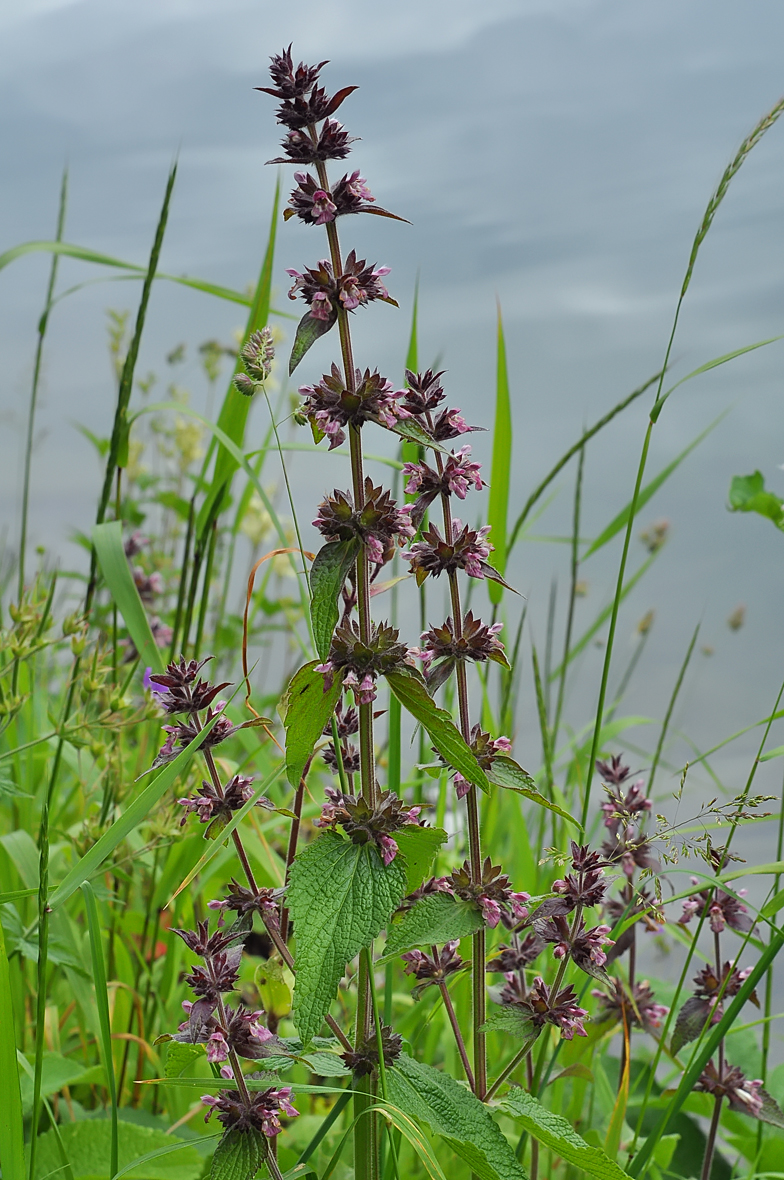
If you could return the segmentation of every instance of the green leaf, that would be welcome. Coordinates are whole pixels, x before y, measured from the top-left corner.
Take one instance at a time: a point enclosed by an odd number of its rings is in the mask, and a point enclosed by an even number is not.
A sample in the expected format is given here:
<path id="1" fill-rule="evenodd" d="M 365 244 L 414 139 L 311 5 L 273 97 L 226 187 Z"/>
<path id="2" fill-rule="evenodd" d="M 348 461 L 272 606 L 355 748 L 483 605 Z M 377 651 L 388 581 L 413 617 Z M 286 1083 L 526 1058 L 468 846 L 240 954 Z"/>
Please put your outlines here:
<path id="1" fill-rule="evenodd" d="M 728 411 L 726 411 L 718 417 L 687 446 L 684 450 L 640 491 L 636 501 L 635 514 L 636 516 L 661 486 L 686 458 L 723 419 Z M 627 526 L 631 509 L 631 501 L 609 524 L 587 550 L 581 560 L 585 560 L 605 545 L 623 529 Z"/>
<path id="2" fill-rule="evenodd" d="M 19 244 L 0 255 L 0 271 L 13 261 L 28 254 L 43 252 L 61 256 L 65 256 L 95 264 L 133 272 L 133 278 L 144 278 L 147 268 L 77 245 L 60 241 L 37 240 Z M 171 281 L 232 302 L 246 306 L 251 304 L 247 294 L 202 280 L 185 276 L 175 276 L 156 271 L 154 279 Z"/>
<path id="3" fill-rule="evenodd" d="M 106 1076 L 102 1066 L 88 1066 L 72 1057 L 66 1057 L 58 1053 L 44 1051 L 42 1074 L 41 1092 L 44 1097 L 48 1097 L 59 1092 L 64 1087 L 82 1084 L 92 1084 L 106 1085 Z M 19 1082 L 24 1115 L 28 1115 L 32 1109 L 33 1093 L 32 1069 L 29 1077 L 26 1073 L 21 1073 Z"/>
<path id="4" fill-rule="evenodd" d="M 297 971 L 293 1002 L 294 1019 L 303 1043 L 318 1034 L 348 963 L 379 934 L 405 894 L 405 870 L 397 858 L 385 867 L 374 844 L 356 845 L 334 832 L 326 832 L 297 855 L 292 867 L 287 897 L 296 935 L 296 955 Z"/>
<path id="5" fill-rule="evenodd" d="M 414 825 L 407 825 L 395 833 L 395 839 L 405 863 L 407 881 L 406 888 L 408 894 L 417 889 L 429 872 L 440 848 L 449 838 L 447 832 L 442 829 L 421 827 Z"/>
<path id="6" fill-rule="evenodd" d="M 422 724 L 435 746 L 450 766 L 462 774 L 466 780 L 488 793 L 490 788 L 487 777 L 447 711 L 437 706 L 428 692 L 423 680 L 416 674 L 397 671 L 388 673 L 386 678 L 394 695 L 414 718 Z"/>
<path id="7" fill-rule="evenodd" d="M 202 1045 L 191 1044 L 175 1041 L 168 1042 L 164 1073 L 165 1077 L 170 1078 L 182 1076 L 186 1069 L 196 1061 L 200 1059 L 204 1059 L 205 1053 Z"/>
<path id="8" fill-rule="evenodd" d="M 347 541 L 328 542 L 318 551 L 312 564 L 310 576 L 311 598 L 310 610 L 316 649 L 323 661 L 327 659 L 331 644 L 332 636 L 339 617 L 338 601 L 346 578 L 355 561 L 359 548 L 357 538 Z"/>
<path id="9" fill-rule="evenodd" d="M 531 1136 L 546 1146 L 564 1161 L 578 1168 L 596 1180 L 623 1180 L 628 1175 L 598 1147 L 591 1146 L 578 1134 L 564 1117 L 544 1107 L 537 1099 L 521 1088 L 516 1088 L 498 1102 L 502 1109 L 521 1121 Z"/>
<path id="10" fill-rule="evenodd" d="M 316 341 L 322 336 L 331 330 L 337 320 L 337 315 L 333 312 L 329 319 L 323 319 L 315 317 L 308 311 L 302 318 L 297 326 L 295 338 L 289 362 L 289 375 L 292 375 L 302 359 Z"/>
<path id="11" fill-rule="evenodd" d="M 222 714 L 217 714 L 173 761 L 164 766 L 162 770 L 90 849 L 71 869 L 49 899 L 49 906 L 53 910 L 63 904 L 83 882 L 91 878 L 115 849 L 145 818 L 187 766 L 192 756 Z"/>
<path id="12" fill-rule="evenodd" d="M 302 774 L 316 744 L 333 714 L 342 690 L 342 676 L 335 675 L 331 687 L 325 691 L 323 674 L 315 671 L 318 661 L 311 661 L 300 668 L 293 676 L 286 691 L 283 704 L 286 739 L 286 773 L 292 787 L 298 788 Z"/>
<path id="13" fill-rule="evenodd" d="M 24 1128 L 20 1084 L 13 1031 L 16 1027 L 8 960 L 5 947 L 2 925 L 0 925 L 0 1025 L 4 1031 L 0 1038 L 0 1111 L 0 1156 L 4 1180 L 25 1180 L 26 1174 L 24 1155 Z"/>
<path id="14" fill-rule="evenodd" d="M 138 592 L 124 551 L 121 521 L 114 521 L 108 523 L 95 525 L 91 533 L 99 565 L 112 598 L 123 618 L 144 667 L 150 667 L 154 673 L 163 673 L 164 661 L 152 635 L 148 618 Z"/>
<path id="15" fill-rule="evenodd" d="M 405 440 L 404 447 L 406 443 L 417 448 L 417 459 L 420 453 L 418 448 L 425 447 L 446 454 L 446 449 L 436 442 L 428 432 L 427 432 L 414 418 L 397 420 L 390 430 Z"/>
<path id="16" fill-rule="evenodd" d="M 495 548 L 493 559 L 494 566 L 502 576 L 505 572 L 507 555 L 507 525 L 512 457 L 512 445 L 513 431 L 506 351 L 500 302 L 497 311 L 497 356 L 496 397 L 492 461 L 487 521 L 491 527 L 490 537 Z M 488 584 L 488 594 L 492 604 L 500 604 L 503 594 L 503 587 L 499 582 L 492 580 Z"/>
<path id="17" fill-rule="evenodd" d="M 535 782 L 531 776 L 511 758 L 501 755 L 494 758 L 492 766 L 487 776 L 490 782 L 520 794 L 539 805 L 552 811 L 574 825 L 582 832 L 582 827 L 577 819 L 567 811 L 548 799 L 537 790 Z"/>
<path id="18" fill-rule="evenodd" d="M 515 1157 L 514 1151 L 494 1121 L 487 1107 L 449 1076 L 411 1058 L 401 1055 L 393 1069 L 387 1071 L 389 1099 L 418 1121 L 427 1123 L 432 1131 L 442 1136 L 456 1154 L 467 1162 L 474 1174 L 484 1180 L 526 1180 L 526 1174 Z"/>
<path id="19" fill-rule="evenodd" d="M 730 511 L 752 511 L 770 519 L 780 530 L 784 530 L 784 501 L 774 493 L 765 489 L 763 475 L 758 470 L 747 476 L 734 476 L 731 482 L 729 494 Z"/>
<path id="20" fill-rule="evenodd" d="M 338 1054 L 327 1051 L 319 1051 L 300 1056 L 296 1059 L 306 1063 L 314 1074 L 323 1077 L 337 1077 L 347 1075 L 350 1071 Z"/>
<path id="21" fill-rule="evenodd" d="M 524 1041 L 535 1038 L 538 1032 L 531 1019 L 521 1009 L 511 1006 L 494 1009 L 490 1012 L 483 1027 L 485 1031 L 497 1031 L 509 1033 L 519 1040 Z"/>
<path id="22" fill-rule="evenodd" d="M 130 1180 L 198 1180 L 203 1170 L 203 1160 L 195 1148 L 184 1142 L 178 1144 L 164 1131 L 122 1121 L 119 1126 L 119 1150 L 120 1172 L 127 1174 Z M 111 1129 L 109 1121 L 104 1118 L 61 1124 L 59 1131 L 76 1180 L 110 1180 L 108 1165 Z M 55 1134 L 50 1130 L 38 1138 L 34 1180 L 43 1180 L 61 1169 L 61 1159 Z M 171 1159 L 167 1157 L 173 1149 L 178 1149 Z M 165 1154 L 158 1154 L 158 1149 L 167 1149 Z"/>
<path id="23" fill-rule="evenodd" d="M 209 1180 L 252 1180 L 268 1155 L 268 1145 L 263 1134 L 257 1130 L 241 1131 L 236 1128 L 230 1128 L 224 1134 L 215 1150 Z"/>
<path id="24" fill-rule="evenodd" d="M 784 907 L 784 889 L 777 892 L 765 905 L 759 914 L 763 918 L 768 918 L 772 917 Z"/>
<path id="25" fill-rule="evenodd" d="M 111 1107 L 110 1112 L 111 1130 L 109 1175 L 114 1176 L 118 1169 L 118 1130 L 117 1093 L 112 1050 L 111 1028 L 105 967 L 101 943 L 101 926 L 93 888 L 86 880 L 81 886 L 84 897 L 88 924 L 96 1003 L 98 1012 L 102 1059 L 107 1076 Z"/>
<path id="26" fill-rule="evenodd" d="M 466 937 L 482 928 L 483 918 L 478 908 L 471 904 L 457 899 L 446 893 L 435 893 L 421 898 L 389 929 L 383 959 L 392 958 L 413 947 L 420 946 L 440 945 L 451 940 Z"/>

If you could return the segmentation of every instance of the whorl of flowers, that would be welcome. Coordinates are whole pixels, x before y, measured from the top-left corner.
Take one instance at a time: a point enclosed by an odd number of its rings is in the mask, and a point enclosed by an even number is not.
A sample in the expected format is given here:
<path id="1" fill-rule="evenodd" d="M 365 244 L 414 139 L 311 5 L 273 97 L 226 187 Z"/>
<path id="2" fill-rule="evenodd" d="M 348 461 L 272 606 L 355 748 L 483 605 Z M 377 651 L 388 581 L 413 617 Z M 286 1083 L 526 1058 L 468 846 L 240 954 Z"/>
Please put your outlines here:
<path id="1" fill-rule="evenodd" d="M 332 828 L 339 824 L 355 844 L 375 843 L 385 865 L 390 864 L 400 850 L 392 835 L 403 826 L 419 824 L 420 807 L 407 808 L 399 797 L 390 791 L 381 792 L 374 807 L 361 796 L 357 797 L 327 785 L 325 792 L 328 802 L 323 805 L 320 818 L 315 821 L 317 827 Z"/>
<path id="2" fill-rule="evenodd" d="M 183 807 L 184 812 L 180 822 L 180 827 L 185 824 L 189 815 L 193 813 L 197 815 L 201 823 L 212 824 L 215 820 L 221 827 L 231 818 L 231 814 L 244 806 L 253 795 L 252 785 L 253 779 L 235 774 L 220 794 L 213 784 L 203 780 L 200 794 L 178 799 L 178 803 Z M 262 796 L 256 802 L 256 806 L 272 809 L 273 805 L 270 800 Z M 207 830 L 206 836 L 211 836 L 215 828 Z"/>
<path id="3" fill-rule="evenodd" d="M 620 980 L 612 979 L 612 992 L 593 990 L 592 995 L 598 1000 L 599 1010 L 596 1018 L 599 1023 L 611 1021 L 629 1026 L 638 1027 L 649 1033 L 657 1032 L 661 1027 L 669 1011 L 667 1007 L 656 1003 L 654 994 L 646 980 L 633 985 L 631 996 Z"/>
<path id="4" fill-rule="evenodd" d="M 442 573 L 450 574 L 462 569 L 468 576 L 480 579 L 487 578 L 506 584 L 496 570 L 486 561 L 494 548 L 486 539 L 490 531 L 489 524 L 474 530 L 455 517 L 452 521 L 452 541 L 445 540 L 435 525 L 430 525 L 422 534 L 422 539 L 414 543 L 404 556 L 410 563 L 418 585 L 422 584 L 428 576 L 439 577 Z"/>
<path id="5" fill-rule="evenodd" d="M 467 861 L 447 876 L 433 879 L 429 884 L 429 892 L 446 892 L 459 899 L 473 904 L 478 908 L 488 926 L 495 928 L 505 913 L 516 923 L 524 920 L 529 913 L 526 904 L 530 898 L 527 893 L 513 891 L 508 876 L 502 873 L 500 866 L 493 866 L 488 856 L 482 866 L 481 880 L 477 882 L 472 881 L 470 866 Z"/>
<path id="6" fill-rule="evenodd" d="M 421 522 L 430 504 L 440 495 L 455 495 L 460 499 L 465 499 L 471 485 L 480 492 L 485 485 L 480 475 L 481 465 L 469 459 L 471 447 L 466 445 L 447 456 L 439 472 L 424 461 L 404 464 L 405 488 L 406 493 L 417 497 L 413 507 L 412 518 L 417 527 Z"/>
<path id="7" fill-rule="evenodd" d="M 353 691 L 355 702 L 359 705 L 372 703 L 376 696 L 376 677 L 409 666 L 414 662 L 407 647 L 398 642 L 399 631 L 384 624 L 373 625 L 367 645 L 362 641 L 358 624 L 351 620 L 336 628 L 327 660 L 315 668 L 325 676 L 325 690 L 330 688 L 336 674 L 343 673 L 343 688 Z"/>
<path id="8" fill-rule="evenodd" d="M 455 939 L 444 944 L 440 952 L 435 955 L 429 955 L 417 949 L 404 953 L 401 958 L 405 964 L 404 971 L 419 981 L 412 993 L 413 999 L 418 999 L 426 988 L 443 984 L 449 976 L 463 970 L 469 966 L 458 953 L 459 939 Z"/>
<path id="9" fill-rule="evenodd" d="M 292 1093 L 291 1087 L 271 1087 L 263 1091 L 252 1092 L 247 1103 L 237 1090 L 225 1090 L 216 1096 L 206 1095 L 201 1098 L 202 1103 L 209 1108 L 205 1118 L 206 1122 L 214 1112 L 226 1129 L 235 1128 L 239 1131 L 257 1130 L 268 1138 L 273 1138 L 281 1132 L 280 1112 L 291 1118 L 296 1117 L 299 1113 L 290 1101 Z"/>
<path id="10" fill-rule="evenodd" d="M 414 535 L 410 514 L 410 506 L 398 507 L 388 491 L 373 485 L 372 478 L 366 477 L 364 490 L 365 498 L 362 507 L 356 511 L 350 492 L 336 489 L 321 502 L 314 525 L 328 541 L 349 541 L 356 538 L 363 544 L 369 561 L 379 567 L 392 559 L 396 542 L 402 544 L 403 540 Z"/>
<path id="11" fill-rule="evenodd" d="M 347 1051 L 341 1055 L 343 1061 L 356 1077 L 367 1076 L 378 1070 L 379 1060 L 378 1039 L 374 1030 L 369 1036 L 358 1045 L 355 1049 Z M 390 1069 L 400 1055 L 402 1048 L 402 1037 L 394 1033 L 388 1026 L 381 1024 L 381 1044 L 385 1067 Z"/>
<path id="12" fill-rule="evenodd" d="M 390 429 L 410 415 L 402 403 L 404 391 L 395 391 L 393 385 L 376 371 L 356 369 L 354 389 L 348 389 L 337 366 L 333 363 L 330 374 L 324 374 L 320 382 L 312 386 L 301 386 L 299 392 L 305 399 L 300 412 L 309 419 L 318 439 L 327 435 L 331 450 L 345 442 L 345 428 L 349 425 L 359 427 L 366 421 L 372 421 Z"/>
<path id="13" fill-rule="evenodd" d="M 289 291 L 289 299 L 295 299 L 299 296 L 308 304 L 310 317 L 332 324 L 336 320 L 338 308 L 348 311 L 353 311 L 360 306 L 379 300 L 398 306 L 395 300 L 391 298 L 382 280 L 389 272 L 389 267 L 377 267 L 356 256 L 356 251 L 352 250 L 344 261 L 342 274 L 335 276 L 331 262 L 326 259 L 320 260 L 315 268 L 306 268 L 302 273 L 291 268 L 286 271 L 294 281 Z"/>
<path id="14" fill-rule="evenodd" d="M 690 896 L 684 904 L 679 924 L 684 925 L 688 924 L 694 916 L 701 917 L 706 910 L 710 928 L 715 934 L 719 934 L 728 926 L 740 933 L 746 933 L 752 930 L 755 924 L 744 905 L 735 898 L 719 889 L 706 888 Z M 692 876 L 692 884 L 697 885 L 700 881 Z"/>
<path id="15" fill-rule="evenodd" d="M 477 662 L 494 661 L 509 669 L 503 644 L 497 637 L 503 629 L 503 623 L 487 625 L 468 611 L 463 620 L 462 634 L 456 635 L 453 621 L 450 616 L 441 627 L 433 627 L 421 635 L 421 647 L 410 649 L 422 662 L 426 679 L 431 692 L 435 692 L 448 679 L 458 662 L 471 661 Z"/>
<path id="16" fill-rule="evenodd" d="M 507 984 L 500 997 L 503 1006 L 513 1008 L 528 1019 L 533 1035 L 548 1023 L 559 1029 L 564 1039 L 571 1040 L 575 1035 L 587 1036 L 583 1021 L 588 1017 L 588 1011 L 578 1006 L 576 990 L 570 985 L 556 992 L 555 988 L 549 988 L 541 977 L 536 977 L 528 991 L 524 993 L 517 973 L 508 973 Z"/>

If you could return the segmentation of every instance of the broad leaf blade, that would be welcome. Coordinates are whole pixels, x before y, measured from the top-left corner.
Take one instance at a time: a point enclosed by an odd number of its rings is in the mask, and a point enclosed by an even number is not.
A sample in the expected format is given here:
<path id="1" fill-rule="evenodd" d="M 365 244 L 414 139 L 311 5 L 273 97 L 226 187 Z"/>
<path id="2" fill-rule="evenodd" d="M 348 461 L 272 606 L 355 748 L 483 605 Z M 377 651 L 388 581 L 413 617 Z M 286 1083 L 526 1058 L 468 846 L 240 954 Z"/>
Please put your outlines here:
<path id="1" fill-rule="evenodd" d="M 300 1037 L 306 1043 L 318 1034 L 348 963 L 379 934 L 402 899 L 405 891 L 405 870 L 397 858 L 384 867 L 374 844 L 356 845 L 333 832 L 326 832 L 299 854 L 292 865 L 287 898 L 295 929 L 297 970 L 293 1004 L 294 1017 Z"/>
<path id="2" fill-rule="evenodd" d="M 497 310 L 497 363 L 495 416 L 491 473 L 488 510 L 488 522 L 491 527 L 490 536 L 494 546 L 493 565 L 502 577 L 505 573 L 507 553 L 507 524 L 512 458 L 512 419 L 505 340 L 500 304 Z M 492 604 L 500 604 L 503 594 L 503 584 L 491 579 L 488 583 L 488 594 Z"/>
<path id="3" fill-rule="evenodd" d="M 284 698 L 286 742 L 286 771 L 289 782 L 294 788 L 298 787 L 304 769 L 313 752 L 315 746 L 333 714 L 342 690 L 342 678 L 336 674 L 330 688 L 325 691 L 323 674 L 316 671 L 317 661 L 312 661 L 300 668 L 291 679 Z"/>
<path id="4" fill-rule="evenodd" d="M 224 1134 L 216 1148 L 210 1173 L 210 1180 L 252 1180 L 267 1157 L 269 1151 L 265 1136 L 257 1130 L 243 1131 L 230 1127 Z"/>
<path id="5" fill-rule="evenodd" d="M 771 520 L 780 530 L 784 530 L 784 501 L 774 493 L 765 489 L 764 478 L 761 472 L 757 471 L 747 476 L 734 476 L 731 482 L 729 494 L 730 511 L 755 512 Z"/>
<path id="6" fill-rule="evenodd" d="M 157 647 L 150 628 L 149 621 L 132 576 L 124 550 L 122 536 L 122 525 L 119 520 L 107 523 L 95 525 L 92 531 L 93 542 L 101 571 L 114 601 L 122 616 L 144 667 L 150 667 L 154 673 L 163 673 L 165 665 L 161 650 Z"/>
<path id="7" fill-rule="evenodd" d="M 487 1106 L 449 1076 L 411 1058 L 402 1055 L 393 1069 L 386 1072 L 390 1099 L 411 1117 L 428 1124 L 433 1131 L 443 1137 L 459 1157 L 466 1161 L 474 1174 L 484 1180 L 526 1180 L 526 1174 L 517 1160 L 512 1148 L 494 1121 Z"/>
<path id="8" fill-rule="evenodd" d="M 482 914 L 474 905 L 456 899 L 447 893 L 434 893 L 420 899 L 389 929 L 383 959 L 390 959 L 414 947 L 421 946 L 441 945 L 449 941 L 466 937 L 481 929 L 483 922 Z"/>
<path id="9" fill-rule="evenodd" d="M 440 848 L 449 838 L 447 832 L 442 829 L 410 825 L 404 827 L 394 834 L 400 853 L 404 859 L 406 870 L 406 889 L 410 893 L 417 889 L 429 872 Z"/>
<path id="10" fill-rule="evenodd" d="M 349 541 L 328 542 L 318 551 L 312 564 L 310 576 L 311 596 L 310 611 L 316 648 L 323 661 L 328 656 L 333 633 L 339 617 L 338 601 L 346 578 L 356 559 L 360 543 L 356 539 Z"/>
<path id="11" fill-rule="evenodd" d="M 466 780 L 488 793 L 490 788 L 487 777 L 447 711 L 436 705 L 422 680 L 417 676 L 398 671 L 387 674 L 387 680 L 394 695 L 414 718 L 422 724 L 439 752 L 453 769 L 461 773 Z"/>
<path id="12" fill-rule="evenodd" d="M 544 1107 L 537 1099 L 521 1088 L 515 1088 L 500 1101 L 501 1108 L 519 1120 L 531 1136 L 546 1146 L 562 1159 L 597 1180 L 623 1180 L 628 1175 L 600 1149 L 585 1142 L 564 1117 Z"/>

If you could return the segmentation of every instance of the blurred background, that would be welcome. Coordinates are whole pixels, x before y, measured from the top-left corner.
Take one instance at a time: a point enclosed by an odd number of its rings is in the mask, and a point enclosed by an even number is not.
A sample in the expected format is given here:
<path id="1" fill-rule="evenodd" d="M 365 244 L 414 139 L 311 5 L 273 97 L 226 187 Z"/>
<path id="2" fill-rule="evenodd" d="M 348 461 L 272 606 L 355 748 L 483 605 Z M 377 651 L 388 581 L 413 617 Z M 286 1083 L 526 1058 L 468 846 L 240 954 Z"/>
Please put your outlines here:
<path id="1" fill-rule="evenodd" d="M 264 162 L 279 153 L 273 100 L 252 90 L 265 83 L 268 56 L 293 40 L 294 61 L 328 59 L 326 86 L 360 85 L 340 114 L 358 141 L 348 163 L 361 169 L 378 201 L 413 224 L 360 217 L 343 224 L 344 247 L 392 268 L 388 286 L 401 311 L 379 305 L 356 317 L 357 359 L 401 383 L 418 274 L 420 362 L 446 367 L 449 397 L 471 420 L 492 428 L 497 299 L 503 309 L 514 412 L 513 521 L 531 490 L 581 432 L 660 367 L 691 243 L 709 195 L 740 141 L 784 90 L 784 7 L 776 0 L 631 0 L 399 0 L 392 6 L 357 0 L 133 0 L 18 0 L 1 8 L 2 251 L 20 242 L 53 237 L 61 172 L 67 162 L 71 188 L 64 239 L 144 266 L 171 161 L 180 166 L 161 267 L 243 290 L 255 280 L 266 240 L 277 172 Z M 647 477 L 652 478 L 726 409 L 725 416 L 642 512 L 636 535 L 656 520 L 669 521 L 667 544 L 623 609 L 612 681 L 616 685 L 639 640 L 638 623 L 652 609 L 656 616 L 623 710 L 660 719 L 693 630 L 701 620 L 700 640 L 672 723 L 704 749 L 769 713 L 782 677 L 783 538 L 766 519 L 726 511 L 731 476 L 761 469 L 770 488 L 784 492 L 781 398 L 783 342 L 754 352 L 677 390 L 654 432 Z M 107 339 L 107 308 L 135 313 L 139 284 L 105 281 L 107 272 L 64 258 L 57 290 L 101 278 L 56 305 L 47 338 L 33 470 L 30 538 L 68 569 L 85 562 L 69 535 L 90 528 L 102 467 L 76 423 L 104 436 L 110 429 L 117 387 Z M 737 177 L 704 246 L 683 312 L 673 355 L 676 378 L 721 354 L 784 331 L 784 125 L 766 136 Z M 5 543 L 17 544 L 24 430 L 38 323 L 50 259 L 41 253 L 19 259 L 0 272 L 2 375 L 0 496 Z M 202 411 L 211 397 L 198 345 L 209 338 L 231 346 L 245 309 L 162 282 L 155 287 L 137 375 L 157 373 L 156 398 L 174 381 Z M 583 536 L 594 537 L 630 498 L 650 400 L 646 394 L 589 447 L 585 469 Z M 543 645 L 552 580 L 558 583 L 557 617 L 562 619 L 568 588 L 568 547 L 554 539 L 528 540 L 514 551 L 507 576 L 527 600 L 532 636 Z M 280 222 L 274 304 L 288 312 L 286 268 L 312 264 L 325 252 L 322 232 Z M 293 455 L 290 470 L 308 545 L 315 501 L 341 480 L 334 460 Z M 575 631 L 580 634 L 612 596 L 619 555 L 618 542 L 587 562 Z M 566 711 L 571 724 L 585 724 L 595 703 L 603 650 L 590 644 Z M 552 484 L 555 497 L 530 533 L 555 539 L 569 533 L 574 466 Z M 715 765 L 732 793 L 742 788 L 760 730 L 720 754 Z M 527 673 L 517 756 L 538 766 L 538 738 Z M 332 357 L 333 337 L 315 346 L 296 374 L 300 383 L 316 379 Z M 246 448 L 258 446 L 268 423 L 264 404 L 254 407 Z M 781 761 L 772 761 L 758 775 L 761 788 L 779 791 Z M 694 755 L 676 736 L 668 757 L 673 767 Z M 489 461 L 492 433 L 472 436 L 478 458 Z M 699 797 L 716 787 L 694 771 Z M 646 549 L 635 539 L 632 570 L 641 564 Z M 678 781 L 662 775 L 658 789 L 668 793 Z M 219 405 L 229 372 L 216 384 Z M 508 604 L 513 625 L 521 604 Z"/>

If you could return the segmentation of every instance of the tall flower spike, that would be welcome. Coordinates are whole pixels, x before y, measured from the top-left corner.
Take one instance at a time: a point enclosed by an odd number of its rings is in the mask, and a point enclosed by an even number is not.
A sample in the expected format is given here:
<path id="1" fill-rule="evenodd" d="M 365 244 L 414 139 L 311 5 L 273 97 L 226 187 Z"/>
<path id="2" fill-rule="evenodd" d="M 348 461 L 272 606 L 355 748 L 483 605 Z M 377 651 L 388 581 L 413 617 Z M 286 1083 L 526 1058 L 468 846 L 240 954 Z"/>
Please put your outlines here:
<path id="1" fill-rule="evenodd" d="M 337 366 L 333 363 L 330 374 L 325 374 L 317 385 L 300 387 L 299 392 L 304 398 L 302 412 L 310 421 L 317 442 L 327 435 L 331 450 L 345 442 L 345 429 L 349 424 L 359 427 L 367 420 L 389 428 L 394 428 L 397 422 L 409 417 L 409 413 L 403 406 L 404 391 L 395 391 L 393 385 L 376 371 L 365 370 L 364 375 L 358 368 L 355 372 L 355 390 L 348 390 Z"/>

